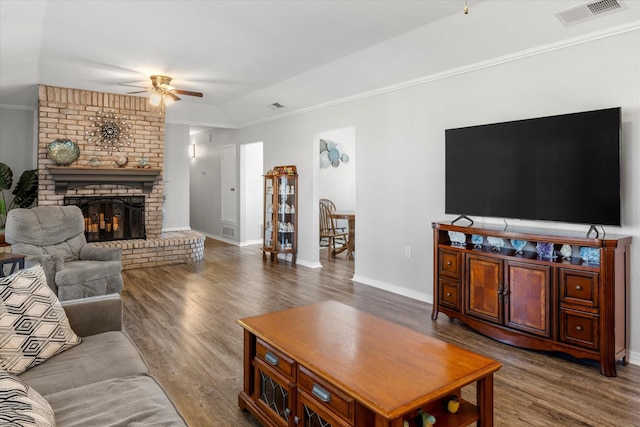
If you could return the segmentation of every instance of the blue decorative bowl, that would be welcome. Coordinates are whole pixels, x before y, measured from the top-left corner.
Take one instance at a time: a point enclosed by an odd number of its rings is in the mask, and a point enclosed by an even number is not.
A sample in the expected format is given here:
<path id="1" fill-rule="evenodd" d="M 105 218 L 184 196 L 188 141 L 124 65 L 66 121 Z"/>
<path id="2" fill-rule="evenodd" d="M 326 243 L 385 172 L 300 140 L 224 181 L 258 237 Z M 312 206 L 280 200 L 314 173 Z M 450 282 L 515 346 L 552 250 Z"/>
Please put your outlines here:
<path id="1" fill-rule="evenodd" d="M 464 233 L 460 232 L 452 231 L 448 231 L 448 233 L 450 240 L 451 244 L 455 246 L 465 246 L 466 244 L 466 236 Z"/>
<path id="2" fill-rule="evenodd" d="M 588 247 L 581 247 L 579 253 L 581 258 L 586 262 L 592 264 L 600 264 L 600 251 L 598 248 Z"/>
<path id="3" fill-rule="evenodd" d="M 523 240 L 515 239 L 511 239 L 510 241 L 517 254 L 522 254 L 523 250 L 527 243 L 527 241 Z"/>
<path id="4" fill-rule="evenodd" d="M 540 258 L 553 259 L 554 257 L 554 246 L 552 243 L 538 242 L 536 246 L 537 253 Z"/>
<path id="5" fill-rule="evenodd" d="M 483 243 L 483 239 L 484 240 L 482 235 L 479 235 L 473 234 L 471 238 L 471 241 L 474 246 L 474 247 L 478 248 L 482 247 Z"/>
<path id="6" fill-rule="evenodd" d="M 500 251 L 505 245 L 505 241 L 501 238 L 489 236 L 487 238 L 487 243 L 492 246 L 492 250 L 496 251 Z"/>

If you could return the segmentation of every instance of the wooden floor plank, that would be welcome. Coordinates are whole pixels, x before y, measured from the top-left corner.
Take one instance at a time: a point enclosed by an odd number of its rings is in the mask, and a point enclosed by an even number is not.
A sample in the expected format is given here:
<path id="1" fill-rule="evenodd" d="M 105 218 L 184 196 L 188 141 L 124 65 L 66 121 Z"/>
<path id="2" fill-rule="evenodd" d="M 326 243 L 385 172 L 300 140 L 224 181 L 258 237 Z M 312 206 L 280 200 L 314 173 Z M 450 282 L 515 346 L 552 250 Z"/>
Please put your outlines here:
<path id="1" fill-rule="evenodd" d="M 341 254 L 333 261 L 327 261 L 326 250 L 320 254 L 324 268 L 312 269 L 285 263 L 263 262 L 259 248 L 254 246 L 239 247 L 207 238 L 205 245 L 205 259 L 198 263 L 124 271 L 125 287 L 123 292 L 125 329 L 141 351 L 152 373 L 169 393 L 191 427 L 260 426 L 252 416 L 237 409 L 237 393 L 242 389 L 242 328 L 236 324 L 236 319 L 331 299 L 344 303 L 500 361 L 504 367 L 495 375 L 495 425 L 507 427 L 520 426 L 640 426 L 640 366 L 618 366 L 618 378 L 602 377 L 594 363 L 578 363 L 549 355 L 508 346 L 478 334 L 458 322 L 441 315 L 437 321 L 430 320 L 431 305 L 364 285 L 352 282 L 354 263 Z M 463 398 L 475 402 L 475 388 L 471 386 L 463 389 Z"/>

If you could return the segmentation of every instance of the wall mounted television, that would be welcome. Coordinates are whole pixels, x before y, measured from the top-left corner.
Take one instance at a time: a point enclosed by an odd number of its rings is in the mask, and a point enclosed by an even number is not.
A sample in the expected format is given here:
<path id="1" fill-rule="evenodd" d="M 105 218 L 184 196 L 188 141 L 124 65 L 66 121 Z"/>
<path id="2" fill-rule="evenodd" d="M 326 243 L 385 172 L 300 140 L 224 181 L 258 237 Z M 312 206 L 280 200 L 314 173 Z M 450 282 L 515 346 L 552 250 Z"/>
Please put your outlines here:
<path id="1" fill-rule="evenodd" d="M 444 130 L 445 131 L 446 157 L 446 193 L 445 210 L 447 214 L 501 218 L 555 221 L 593 225 L 621 226 L 620 205 L 620 149 L 621 107 Z"/>

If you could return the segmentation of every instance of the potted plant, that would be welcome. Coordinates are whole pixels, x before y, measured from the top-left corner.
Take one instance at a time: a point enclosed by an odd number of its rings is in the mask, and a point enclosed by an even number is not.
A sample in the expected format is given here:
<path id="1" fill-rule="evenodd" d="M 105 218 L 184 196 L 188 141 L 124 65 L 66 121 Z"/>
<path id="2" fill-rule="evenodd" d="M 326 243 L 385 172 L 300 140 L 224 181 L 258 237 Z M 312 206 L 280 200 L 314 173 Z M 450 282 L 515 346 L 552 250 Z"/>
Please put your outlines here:
<path id="1" fill-rule="evenodd" d="M 16 207 L 25 208 L 30 207 L 37 198 L 38 188 L 38 175 L 36 169 L 28 170 L 24 171 L 20 177 L 12 193 L 14 197 L 8 204 L 4 192 L 10 190 L 13 185 L 13 172 L 9 166 L 0 161 L 0 244 L 4 244 L 4 230 L 6 218 L 8 211 Z"/>

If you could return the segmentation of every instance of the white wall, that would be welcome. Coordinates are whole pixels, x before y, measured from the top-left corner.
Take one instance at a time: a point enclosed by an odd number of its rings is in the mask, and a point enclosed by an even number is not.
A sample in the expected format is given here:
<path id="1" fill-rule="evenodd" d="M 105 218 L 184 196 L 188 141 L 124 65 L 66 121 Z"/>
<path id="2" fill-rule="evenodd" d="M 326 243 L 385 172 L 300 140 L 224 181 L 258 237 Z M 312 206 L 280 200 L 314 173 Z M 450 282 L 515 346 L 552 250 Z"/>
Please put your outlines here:
<path id="1" fill-rule="evenodd" d="M 262 142 L 253 142 L 255 143 L 242 144 L 240 152 L 240 175 L 241 189 L 239 194 L 241 207 L 240 212 L 242 226 L 240 240 L 241 244 L 245 244 L 258 243 L 262 242 L 262 229 L 264 220 L 263 215 L 263 206 L 264 202 L 263 189 L 263 148 Z"/>
<path id="2" fill-rule="evenodd" d="M 190 186 L 188 145 L 189 141 L 189 127 L 185 125 L 166 123 L 165 128 L 164 161 L 164 168 L 163 172 L 165 201 L 163 208 L 163 231 L 190 230 L 189 220 L 190 216 L 189 193 L 184 190 Z"/>
<path id="3" fill-rule="evenodd" d="M 326 129 L 355 126 L 358 140 L 358 167 L 356 171 L 356 203 L 358 215 L 358 259 L 355 269 L 355 280 L 430 302 L 432 298 L 433 252 L 431 222 L 446 219 L 444 212 L 444 130 L 448 128 L 620 106 L 623 114 L 622 161 L 622 227 L 607 232 L 635 236 L 631 259 L 632 288 L 631 299 L 631 325 L 640 324 L 640 211 L 640 93 L 640 32 L 636 30 L 592 41 L 579 42 L 570 46 L 552 46 L 521 57 L 500 58 L 493 64 L 483 63 L 482 67 L 426 80 L 421 84 L 241 129 L 231 135 L 237 143 L 264 140 L 265 167 L 281 164 L 296 164 L 299 172 L 299 222 L 300 226 L 298 264 L 317 265 L 318 255 L 313 204 L 313 168 L 317 168 L 311 142 L 316 134 Z M 631 338 L 632 360 L 640 364 L 640 327 L 633 329 Z M 586 227 L 566 224 L 522 222 L 526 225 L 548 227 L 581 229 Z M 412 246 L 413 258 L 405 258 L 405 246 Z"/>

